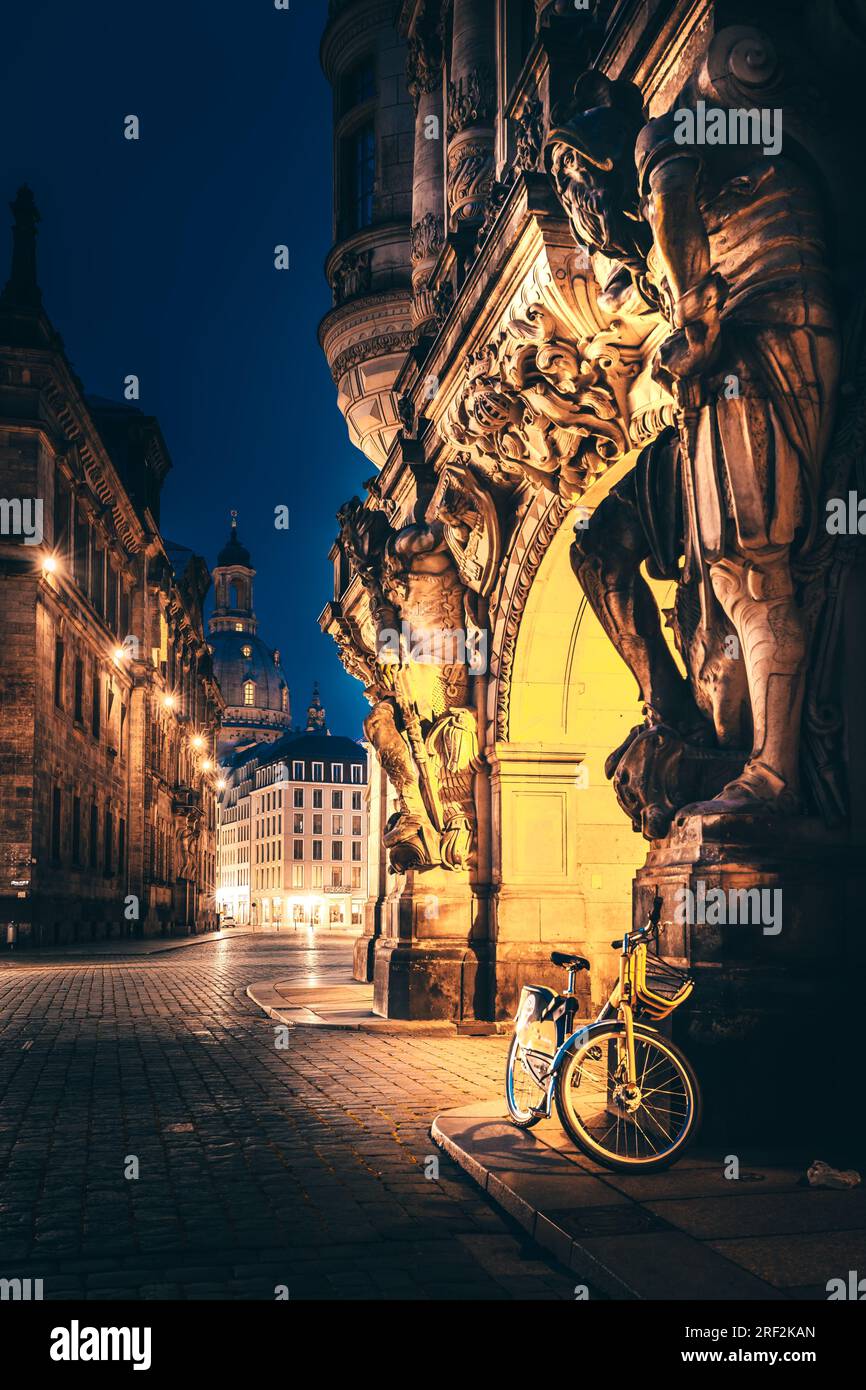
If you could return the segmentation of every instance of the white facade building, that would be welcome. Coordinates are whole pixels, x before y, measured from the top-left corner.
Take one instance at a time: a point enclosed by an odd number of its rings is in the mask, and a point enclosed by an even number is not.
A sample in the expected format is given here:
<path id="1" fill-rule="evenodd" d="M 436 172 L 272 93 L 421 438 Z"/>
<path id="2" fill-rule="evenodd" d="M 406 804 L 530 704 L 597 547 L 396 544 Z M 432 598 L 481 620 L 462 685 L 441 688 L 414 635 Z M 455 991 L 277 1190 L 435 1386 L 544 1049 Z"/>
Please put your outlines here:
<path id="1" fill-rule="evenodd" d="M 217 899 L 223 918 L 267 929 L 322 928 L 362 931 L 368 891 L 367 751 L 363 744 L 321 732 L 294 733 L 240 755 L 226 768 L 220 803 L 218 880 Z"/>

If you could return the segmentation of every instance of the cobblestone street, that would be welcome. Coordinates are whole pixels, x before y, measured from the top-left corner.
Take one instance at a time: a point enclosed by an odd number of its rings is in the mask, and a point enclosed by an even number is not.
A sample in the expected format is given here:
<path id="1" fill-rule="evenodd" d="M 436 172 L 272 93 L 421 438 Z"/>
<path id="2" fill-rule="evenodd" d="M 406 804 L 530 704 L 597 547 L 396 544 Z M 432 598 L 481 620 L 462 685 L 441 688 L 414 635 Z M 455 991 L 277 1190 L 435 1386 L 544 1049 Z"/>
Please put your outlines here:
<path id="1" fill-rule="evenodd" d="M 43 1278 L 45 1298 L 275 1298 L 275 1287 L 285 1284 L 292 1299 L 399 1298 L 574 1298 L 574 1278 L 526 1244 L 428 1137 L 436 1111 L 499 1093 L 507 1039 L 389 1036 L 309 1028 L 292 1031 L 287 1051 L 275 1047 L 275 1026 L 244 995 L 248 983 L 267 976 L 324 982 L 347 961 L 347 946 L 307 950 L 270 939 L 244 937 L 129 959 L 67 962 L 6 957 L 0 964 L 0 1278 Z M 438 1180 L 424 1176 L 428 1155 L 440 1162 Z M 126 1178 L 132 1155 L 139 1161 L 139 1178 Z"/>

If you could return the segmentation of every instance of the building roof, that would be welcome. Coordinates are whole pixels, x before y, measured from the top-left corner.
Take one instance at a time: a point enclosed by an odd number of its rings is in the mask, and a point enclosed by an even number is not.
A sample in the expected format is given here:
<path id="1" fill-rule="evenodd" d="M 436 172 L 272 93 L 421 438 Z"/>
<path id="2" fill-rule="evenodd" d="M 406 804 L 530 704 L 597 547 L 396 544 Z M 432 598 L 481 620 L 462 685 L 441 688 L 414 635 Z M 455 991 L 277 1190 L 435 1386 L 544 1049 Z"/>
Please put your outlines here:
<path id="1" fill-rule="evenodd" d="M 256 711 L 283 712 L 283 691 L 288 689 L 287 680 L 278 659 L 279 655 L 257 636 L 247 631 L 222 630 L 211 633 L 208 639 L 213 650 L 215 673 L 227 705 L 231 707 L 242 707 L 248 714 L 251 727 L 256 724 Z M 244 686 L 251 679 L 255 685 L 253 706 L 245 705 Z"/>
<path id="2" fill-rule="evenodd" d="M 237 520 L 233 515 L 228 539 L 220 551 L 217 558 L 217 567 L 238 567 L 251 568 L 251 558 L 249 550 L 240 543 L 237 533 Z"/>

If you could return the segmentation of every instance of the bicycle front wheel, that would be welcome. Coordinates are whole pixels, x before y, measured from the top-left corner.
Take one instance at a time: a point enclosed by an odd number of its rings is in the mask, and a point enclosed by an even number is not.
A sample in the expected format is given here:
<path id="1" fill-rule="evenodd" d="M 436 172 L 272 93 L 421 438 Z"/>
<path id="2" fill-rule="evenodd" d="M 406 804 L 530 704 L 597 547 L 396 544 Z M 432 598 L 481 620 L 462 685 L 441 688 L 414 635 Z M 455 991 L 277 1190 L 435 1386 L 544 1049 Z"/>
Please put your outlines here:
<path id="1" fill-rule="evenodd" d="M 589 1157 L 611 1169 L 631 1171 L 661 1169 L 679 1160 L 697 1132 L 701 1115 L 700 1088 L 693 1070 L 685 1055 L 664 1036 L 640 1025 L 635 1025 L 636 1087 L 628 1086 L 624 1023 L 602 1024 L 577 1037 L 558 1072 L 555 1095 L 559 1120 L 576 1145 Z"/>
<path id="2" fill-rule="evenodd" d="M 546 1095 L 544 1087 L 537 1080 L 524 1057 L 523 1050 L 516 1035 L 512 1039 L 506 1066 L 505 1089 L 506 1101 L 513 1124 L 526 1130 L 537 1124 L 541 1116 L 533 1113 L 533 1107 L 540 1106 Z"/>

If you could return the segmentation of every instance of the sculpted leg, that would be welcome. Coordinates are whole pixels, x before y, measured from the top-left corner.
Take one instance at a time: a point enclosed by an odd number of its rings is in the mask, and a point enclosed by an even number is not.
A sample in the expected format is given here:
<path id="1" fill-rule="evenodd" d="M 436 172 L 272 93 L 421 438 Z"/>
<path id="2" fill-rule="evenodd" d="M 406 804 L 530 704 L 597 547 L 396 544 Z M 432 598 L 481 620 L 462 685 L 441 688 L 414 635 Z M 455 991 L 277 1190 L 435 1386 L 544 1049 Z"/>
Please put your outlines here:
<path id="1" fill-rule="evenodd" d="M 753 747 L 743 773 L 727 785 L 707 807 L 715 811 L 755 810 L 763 806 L 786 814 L 799 809 L 799 737 L 806 664 L 806 638 L 802 616 L 794 597 L 787 548 L 723 560 L 711 567 L 711 575 L 715 593 L 737 631 L 746 668 L 754 725 Z"/>
<path id="2" fill-rule="evenodd" d="M 662 633 L 658 606 L 639 568 L 650 553 L 633 493 L 630 477 L 612 491 L 592 515 L 586 528 L 575 528 L 575 540 L 571 549 L 572 569 L 605 632 L 636 679 L 651 724 L 667 723 L 684 736 L 705 735 L 708 727 L 696 706 L 687 681 L 681 676 Z"/>

